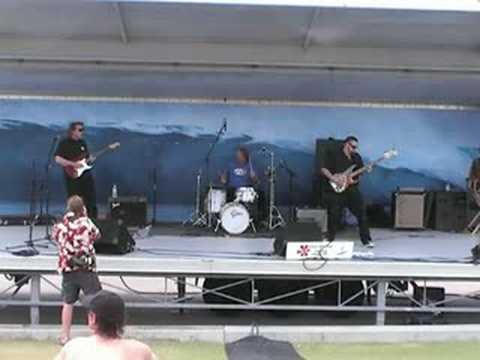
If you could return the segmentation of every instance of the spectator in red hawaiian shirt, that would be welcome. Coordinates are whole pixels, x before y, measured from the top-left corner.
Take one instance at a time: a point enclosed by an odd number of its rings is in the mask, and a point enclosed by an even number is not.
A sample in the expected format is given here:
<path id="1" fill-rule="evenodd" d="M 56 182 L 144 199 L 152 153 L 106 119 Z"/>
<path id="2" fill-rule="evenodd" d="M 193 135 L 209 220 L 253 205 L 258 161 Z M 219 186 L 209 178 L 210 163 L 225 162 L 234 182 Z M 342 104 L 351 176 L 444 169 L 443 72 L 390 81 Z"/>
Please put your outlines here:
<path id="1" fill-rule="evenodd" d="M 58 262 L 58 270 L 62 275 L 62 291 L 63 295 L 62 322 L 62 330 L 59 340 L 62 345 L 70 340 L 70 333 L 73 314 L 73 305 L 79 298 L 79 293 L 81 289 L 85 295 L 93 295 L 102 289 L 96 271 L 96 261 L 94 243 L 100 236 L 100 232 L 93 222 L 89 218 L 83 201 L 81 197 L 74 195 L 67 200 L 67 212 L 61 221 L 54 226 L 52 235 L 58 244 L 59 261 Z"/>

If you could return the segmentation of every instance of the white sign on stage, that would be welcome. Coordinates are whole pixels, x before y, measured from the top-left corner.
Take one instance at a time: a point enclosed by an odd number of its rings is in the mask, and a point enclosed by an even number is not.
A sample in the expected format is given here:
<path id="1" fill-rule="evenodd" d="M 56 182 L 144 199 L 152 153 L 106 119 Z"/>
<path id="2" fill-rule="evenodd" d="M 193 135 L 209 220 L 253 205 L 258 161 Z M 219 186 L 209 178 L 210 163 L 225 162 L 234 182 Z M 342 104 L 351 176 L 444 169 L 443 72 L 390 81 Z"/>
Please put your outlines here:
<path id="1" fill-rule="evenodd" d="M 287 244 L 286 259 L 291 260 L 326 259 L 331 260 L 335 259 L 340 260 L 347 260 L 351 259 L 353 255 L 354 243 L 353 241 L 335 241 L 331 242 L 324 241 L 320 242 L 290 242 Z"/>

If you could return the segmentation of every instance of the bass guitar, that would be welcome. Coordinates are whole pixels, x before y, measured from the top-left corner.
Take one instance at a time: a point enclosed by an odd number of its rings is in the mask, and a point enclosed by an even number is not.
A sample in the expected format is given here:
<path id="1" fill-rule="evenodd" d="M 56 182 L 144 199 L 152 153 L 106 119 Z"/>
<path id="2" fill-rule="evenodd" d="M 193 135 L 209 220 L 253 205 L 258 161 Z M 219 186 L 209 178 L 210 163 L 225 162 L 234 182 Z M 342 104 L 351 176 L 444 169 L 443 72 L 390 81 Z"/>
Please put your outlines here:
<path id="1" fill-rule="evenodd" d="M 87 171 L 93 168 L 96 159 L 106 153 L 114 150 L 121 146 L 119 142 L 115 142 L 105 147 L 90 156 L 95 160 L 89 160 L 83 155 L 79 158 L 72 161 L 80 165 L 78 168 L 72 166 L 68 166 L 64 167 L 64 170 L 69 177 L 75 179 L 79 178 Z"/>
<path id="2" fill-rule="evenodd" d="M 330 185 L 336 193 L 341 193 L 348 189 L 351 185 L 356 183 L 356 181 L 352 181 L 352 179 L 360 175 L 374 166 L 381 162 L 385 160 L 391 159 L 398 156 L 398 150 L 392 149 L 385 152 L 381 157 L 354 171 L 356 165 L 353 165 L 343 172 L 335 175 L 340 179 L 340 184 L 334 181 L 330 181 Z"/>

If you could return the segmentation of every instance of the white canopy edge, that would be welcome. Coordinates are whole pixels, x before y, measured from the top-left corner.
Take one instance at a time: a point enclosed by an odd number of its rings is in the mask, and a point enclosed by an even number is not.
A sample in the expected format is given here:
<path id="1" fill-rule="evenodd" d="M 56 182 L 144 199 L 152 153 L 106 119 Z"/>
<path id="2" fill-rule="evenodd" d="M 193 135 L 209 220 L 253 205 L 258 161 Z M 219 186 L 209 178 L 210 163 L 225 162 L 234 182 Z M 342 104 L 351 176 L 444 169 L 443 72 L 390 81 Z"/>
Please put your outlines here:
<path id="1" fill-rule="evenodd" d="M 281 6 L 304 7 L 327 7 L 342 8 L 400 10 L 437 11 L 480 12 L 480 0 L 381 0 L 95 0 L 98 2 L 108 2 L 119 3 L 123 2 L 134 3 L 168 3 L 191 4 L 237 5 L 262 6 Z"/>
<path id="2" fill-rule="evenodd" d="M 201 105 L 211 105 L 254 106 L 278 106 L 301 107 L 325 107 L 391 109 L 397 109 L 451 111 L 480 111 L 480 106 L 469 105 L 443 104 L 410 103 L 363 101 L 298 101 L 276 100 L 264 100 L 225 98 L 202 98 L 138 97 L 100 96 L 70 96 L 48 95 L 34 95 L 4 94 L 0 93 L 0 102 L 5 100 L 63 101 L 95 102 L 146 103 L 180 104 Z"/>

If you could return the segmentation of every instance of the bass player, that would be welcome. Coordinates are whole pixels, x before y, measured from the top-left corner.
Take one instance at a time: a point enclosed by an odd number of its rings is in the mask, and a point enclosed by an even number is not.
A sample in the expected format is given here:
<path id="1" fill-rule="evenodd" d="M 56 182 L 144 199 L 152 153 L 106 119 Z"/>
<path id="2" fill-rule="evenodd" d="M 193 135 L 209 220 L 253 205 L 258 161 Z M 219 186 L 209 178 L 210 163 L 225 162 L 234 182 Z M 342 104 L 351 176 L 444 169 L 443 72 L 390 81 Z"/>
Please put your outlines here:
<path id="1" fill-rule="evenodd" d="M 358 151 L 358 139 L 354 136 L 348 136 L 340 146 L 336 146 L 326 152 L 325 156 L 324 167 L 320 168 L 321 175 L 330 181 L 340 186 L 346 183 L 347 189 L 340 193 L 335 192 L 331 186 L 327 185 L 324 196 L 328 214 L 328 240 L 332 242 L 335 238 L 337 228 L 342 216 L 343 209 L 347 207 L 357 219 L 359 228 L 360 239 L 365 247 L 373 248 L 374 244 L 371 238 L 369 229 L 366 218 L 366 212 L 363 197 L 358 187 L 359 178 L 341 174 L 346 170 L 354 165 L 356 169 L 363 167 L 363 161 Z M 370 172 L 371 166 L 368 170 Z"/>

